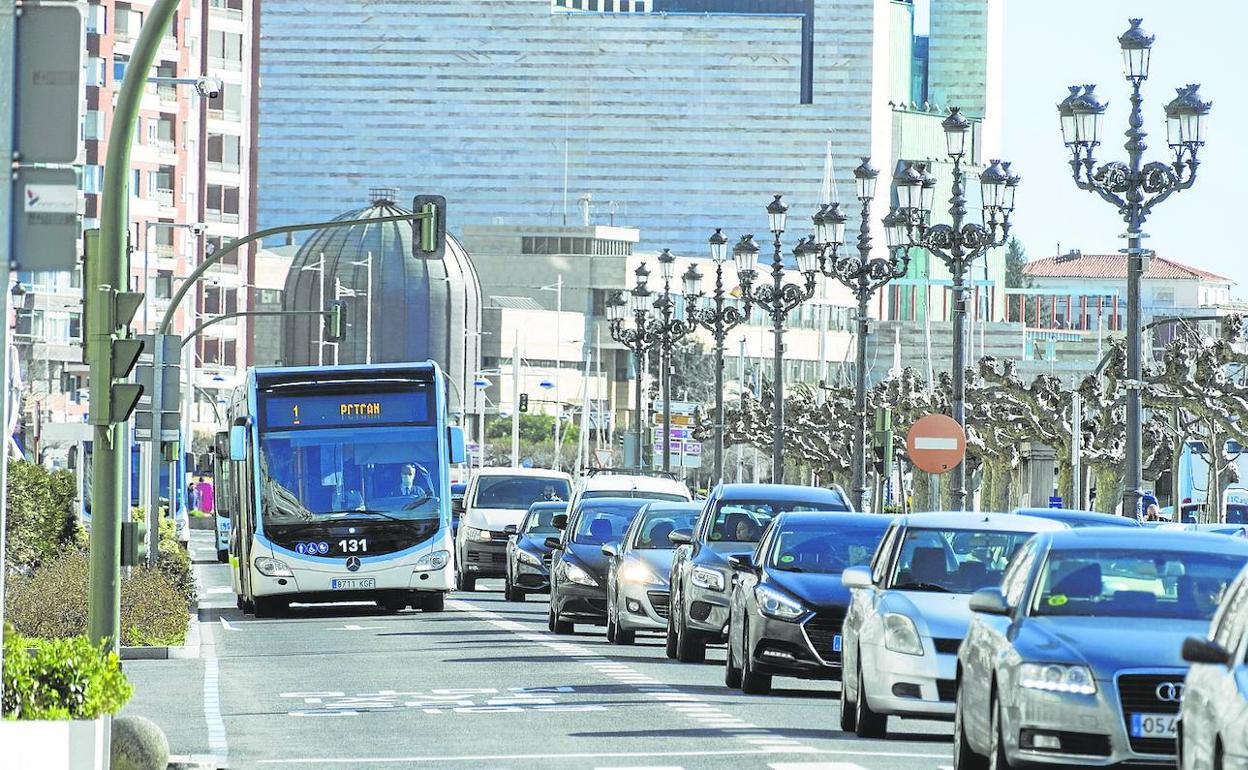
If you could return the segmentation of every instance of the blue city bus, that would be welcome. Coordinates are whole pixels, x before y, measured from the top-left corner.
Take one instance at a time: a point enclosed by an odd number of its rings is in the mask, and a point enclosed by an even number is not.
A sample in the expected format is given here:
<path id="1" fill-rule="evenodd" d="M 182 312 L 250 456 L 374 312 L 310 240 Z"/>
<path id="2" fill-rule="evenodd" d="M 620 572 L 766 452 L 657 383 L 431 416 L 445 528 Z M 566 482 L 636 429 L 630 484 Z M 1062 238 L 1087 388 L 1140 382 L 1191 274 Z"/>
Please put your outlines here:
<path id="1" fill-rule="evenodd" d="M 211 451 L 214 495 L 215 545 L 218 562 L 227 562 L 232 516 L 230 507 L 231 499 L 225 492 L 230 486 L 229 433 L 223 430 L 216 433 Z"/>
<path id="2" fill-rule="evenodd" d="M 297 603 L 372 601 L 391 613 L 409 607 L 441 612 L 446 594 L 455 584 L 452 541 L 449 467 L 465 459 L 462 428 L 447 426 L 447 380 L 435 362 L 430 362 L 359 366 L 251 368 L 228 408 L 228 469 L 215 494 L 232 520 L 227 556 L 240 609 L 264 618 Z"/>
<path id="3" fill-rule="evenodd" d="M 179 540 L 184 544 L 189 543 L 189 507 L 186 485 L 180 482 L 171 490 L 169 480 L 170 468 L 174 470 L 176 479 L 186 479 L 186 455 L 182 454 L 175 463 L 160 463 L 160 495 L 166 506 L 171 499 L 174 503 L 173 512 Z M 75 473 L 77 484 L 77 518 L 85 530 L 89 531 L 91 523 L 91 477 L 93 462 L 93 441 L 82 441 L 71 448 L 71 467 Z M 132 441 L 130 467 L 130 504 L 133 509 L 140 505 L 141 482 L 140 447 Z"/>

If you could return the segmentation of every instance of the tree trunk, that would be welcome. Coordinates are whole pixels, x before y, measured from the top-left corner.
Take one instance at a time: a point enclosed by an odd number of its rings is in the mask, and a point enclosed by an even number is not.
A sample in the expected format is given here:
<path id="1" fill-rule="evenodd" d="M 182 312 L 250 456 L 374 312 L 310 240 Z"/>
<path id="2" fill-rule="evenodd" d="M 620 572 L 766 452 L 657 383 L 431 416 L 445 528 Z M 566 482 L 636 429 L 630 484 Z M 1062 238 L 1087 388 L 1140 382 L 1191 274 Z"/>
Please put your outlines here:
<path id="1" fill-rule="evenodd" d="M 1095 510 L 1105 513 L 1113 513 L 1120 500 L 1124 483 L 1124 477 L 1122 468 L 1117 466 L 1110 466 L 1098 465 L 1093 467 L 1093 475 L 1096 491 Z M 1126 512 L 1133 516 L 1135 512 Z"/>
<path id="2" fill-rule="evenodd" d="M 1072 507 L 1074 499 L 1074 489 L 1073 466 L 1068 460 L 1064 462 L 1059 456 L 1057 464 L 1057 493 L 1063 500 L 1063 504 L 1067 507 Z"/>

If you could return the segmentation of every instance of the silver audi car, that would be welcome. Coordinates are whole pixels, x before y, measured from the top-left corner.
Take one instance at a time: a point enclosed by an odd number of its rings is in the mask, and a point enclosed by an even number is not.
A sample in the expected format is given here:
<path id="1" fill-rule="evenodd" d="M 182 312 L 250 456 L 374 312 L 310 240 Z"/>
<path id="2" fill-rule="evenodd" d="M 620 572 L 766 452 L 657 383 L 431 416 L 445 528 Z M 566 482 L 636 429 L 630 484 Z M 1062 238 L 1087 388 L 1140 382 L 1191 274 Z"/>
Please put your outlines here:
<path id="1" fill-rule="evenodd" d="M 955 727 L 955 765 L 958 769 L 1043 764 L 1084 767 L 1174 763 L 1176 730 L 1188 667 L 1179 654 L 1185 637 L 1205 631 L 1225 592 L 1248 560 L 1248 544 L 1239 539 L 1197 533 L 1094 528 L 1041 534 L 1026 544 L 1011 564 L 1000 588 L 985 588 L 970 598 L 974 616 L 958 655 Z"/>
<path id="2" fill-rule="evenodd" d="M 970 621 L 969 598 L 976 589 L 999 585 L 1010 556 L 1035 533 L 1067 528 L 1063 523 L 1015 514 L 959 513 L 922 513 L 899 517 L 886 532 L 869 568 L 851 567 L 842 572 L 842 584 L 854 590 L 843 626 L 841 728 L 863 737 L 885 737 L 889 715 L 947 720 L 953 716 L 956 655 Z"/>

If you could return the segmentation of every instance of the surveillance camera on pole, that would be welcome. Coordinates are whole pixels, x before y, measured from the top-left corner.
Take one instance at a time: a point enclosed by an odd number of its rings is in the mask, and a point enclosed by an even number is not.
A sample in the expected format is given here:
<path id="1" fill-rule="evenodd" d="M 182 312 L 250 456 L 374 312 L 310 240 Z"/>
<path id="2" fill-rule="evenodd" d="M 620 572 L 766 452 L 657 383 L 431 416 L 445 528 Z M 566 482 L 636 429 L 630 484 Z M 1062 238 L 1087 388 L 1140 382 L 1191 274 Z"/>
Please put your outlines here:
<path id="1" fill-rule="evenodd" d="M 194 84 L 197 93 L 202 97 L 209 99 L 215 99 L 220 98 L 223 87 L 223 83 L 220 78 L 213 76 L 202 76 L 195 79 Z"/>

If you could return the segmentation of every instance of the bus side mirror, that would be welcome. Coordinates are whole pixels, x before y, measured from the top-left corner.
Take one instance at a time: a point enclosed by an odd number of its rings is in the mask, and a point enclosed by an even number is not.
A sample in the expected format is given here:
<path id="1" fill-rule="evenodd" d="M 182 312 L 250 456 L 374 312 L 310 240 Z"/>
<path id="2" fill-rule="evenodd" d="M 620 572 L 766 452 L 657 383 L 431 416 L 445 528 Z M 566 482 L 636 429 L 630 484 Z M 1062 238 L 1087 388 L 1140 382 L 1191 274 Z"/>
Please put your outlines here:
<path id="1" fill-rule="evenodd" d="M 461 464 L 467 461 L 467 457 L 464 433 L 462 427 L 457 426 L 453 426 L 448 428 L 449 451 L 451 464 Z"/>
<path id="2" fill-rule="evenodd" d="M 230 461 L 242 461 L 246 459 L 246 425 L 235 425 L 230 428 L 229 443 L 230 441 Z"/>

